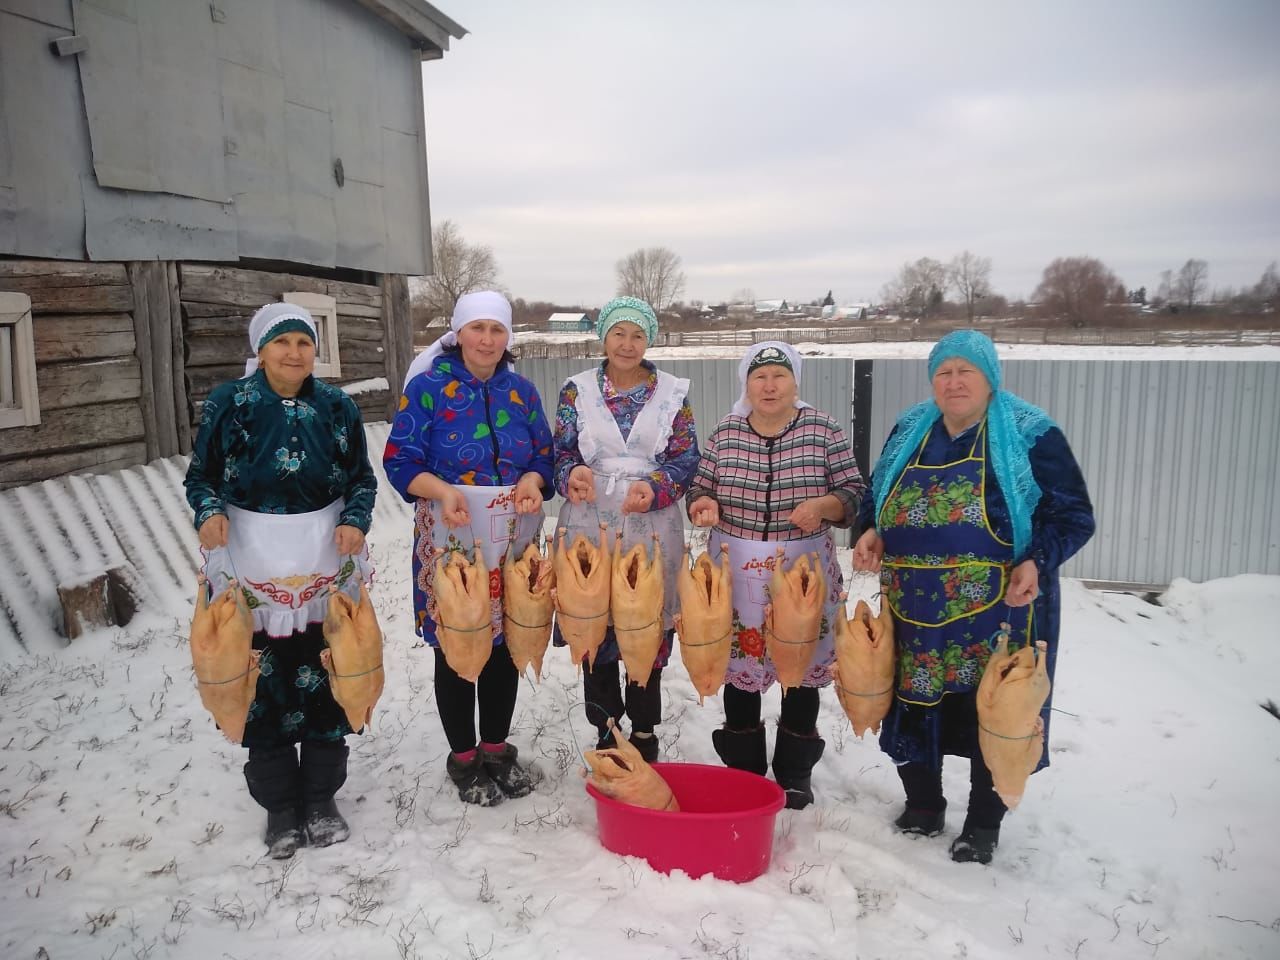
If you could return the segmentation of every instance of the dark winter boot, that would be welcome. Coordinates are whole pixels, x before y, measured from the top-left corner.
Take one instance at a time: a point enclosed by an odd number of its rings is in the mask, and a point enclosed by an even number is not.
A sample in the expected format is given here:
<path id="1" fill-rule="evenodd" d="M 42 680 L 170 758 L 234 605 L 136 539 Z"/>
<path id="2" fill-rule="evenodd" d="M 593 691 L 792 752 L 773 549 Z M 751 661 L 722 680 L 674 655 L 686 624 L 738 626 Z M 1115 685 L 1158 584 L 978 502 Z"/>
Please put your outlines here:
<path id="1" fill-rule="evenodd" d="M 814 796 L 811 785 L 811 771 L 823 754 L 825 743 L 815 732 L 805 737 L 778 726 L 772 767 L 776 781 L 786 791 L 786 806 L 790 809 L 802 809 L 814 802 Z"/>
<path id="2" fill-rule="evenodd" d="M 459 761 L 452 752 L 447 756 L 446 767 L 448 775 L 457 788 L 461 801 L 487 807 L 501 803 L 505 797 L 498 785 L 491 780 L 481 757 L 481 751 L 477 750 L 474 757 L 465 763 Z"/>
<path id="3" fill-rule="evenodd" d="M 517 762 L 518 750 L 513 744 L 505 743 L 501 751 L 490 751 L 480 747 L 479 754 L 489 778 L 505 796 L 513 798 L 523 797 L 531 793 L 537 779 L 530 770 L 523 767 Z"/>
<path id="4" fill-rule="evenodd" d="M 274 859 L 289 859 L 305 841 L 297 810 L 300 784 L 297 753 L 293 744 L 271 748 L 251 748 L 244 769 L 245 778 L 250 793 L 254 800 L 267 811 L 268 816 L 264 839 L 268 849 L 268 856 Z"/>
<path id="5" fill-rule="evenodd" d="M 991 864 L 995 850 L 998 845 L 999 828 L 965 827 L 949 848 L 952 859 L 957 862 L 974 862 L 982 864 Z"/>
<path id="6" fill-rule="evenodd" d="M 303 819 L 308 845 L 322 847 L 345 841 L 350 835 L 349 826 L 338 810 L 333 797 L 346 781 L 348 748 L 344 740 L 334 742 L 304 741 L 301 747 L 301 768 Z"/>
<path id="7" fill-rule="evenodd" d="M 633 732 L 628 741 L 638 751 L 645 762 L 651 764 L 658 760 L 660 749 L 659 741 L 656 735 L 652 733 Z"/>
<path id="8" fill-rule="evenodd" d="M 918 809 L 907 806 L 894 822 L 895 827 L 904 834 L 917 835 L 929 837 L 934 836 L 943 830 L 945 823 L 945 800 L 941 811 Z"/>
<path id="9" fill-rule="evenodd" d="M 763 776 L 767 773 L 768 765 L 765 730 L 762 724 L 754 728 L 745 730 L 717 729 L 712 732 L 713 747 L 726 766 L 751 772 Z"/>

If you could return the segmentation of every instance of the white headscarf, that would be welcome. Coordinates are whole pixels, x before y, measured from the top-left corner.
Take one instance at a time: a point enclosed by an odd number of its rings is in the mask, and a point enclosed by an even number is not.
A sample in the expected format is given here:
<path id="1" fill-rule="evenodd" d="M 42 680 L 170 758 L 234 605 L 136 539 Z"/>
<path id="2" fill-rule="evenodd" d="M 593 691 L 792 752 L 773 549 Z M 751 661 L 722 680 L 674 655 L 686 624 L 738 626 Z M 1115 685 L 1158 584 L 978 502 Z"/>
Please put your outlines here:
<path id="1" fill-rule="evenodd" d="M 302 322 L 310 330 L 312 341 L 318 343 L 318 336 L 315 322 L 309 311 L 302 307 L 288 302 L 266 304 L 257 310 L 251 319 L 249 327 L 249 339 L 251 350 L 254 355 L 247 359 L 244 376 L 249 376 L 258 369 L 259 362 L 256 356 L 263 346 L 275 337 L 275 328 L 285 321 L 293 320 Z"/>
<path id="2" fill-rule="evenodd" d="M 402 389 L 407 389 L 408 383 L 417 375 L 428 371 L 435 358 L 457 343 L 457 333 L 467 324 L 477 320 L 492 320 L 501 323 L 507 330 L 509 348 L 513 339 L 511 305 L 503 295 L 494 291 L 479 291 L 465 294 L 458 299 L 453 312 L 449 331 L 417 355 L 408 368 Z"/>
<path id="3" fill-rule="evenodd" d="M 738 375 L 741 391 L 739 399 L 732 407 L 732 413 L 743 416 L 749 415 L 753 409 L 747 399 L 746 383 L 749 369 L 753 360 L 767 349 L 772 348 L 781 352 L 786 358 L 789 364 L 798 388 L 801 381 L 801 356 L 788 344 L 777 341 L 765 341 L 751 345 L 739 362 Z M 797 397 L 793 406 L 798 409 L 812 407 L 807 403 Z"/>

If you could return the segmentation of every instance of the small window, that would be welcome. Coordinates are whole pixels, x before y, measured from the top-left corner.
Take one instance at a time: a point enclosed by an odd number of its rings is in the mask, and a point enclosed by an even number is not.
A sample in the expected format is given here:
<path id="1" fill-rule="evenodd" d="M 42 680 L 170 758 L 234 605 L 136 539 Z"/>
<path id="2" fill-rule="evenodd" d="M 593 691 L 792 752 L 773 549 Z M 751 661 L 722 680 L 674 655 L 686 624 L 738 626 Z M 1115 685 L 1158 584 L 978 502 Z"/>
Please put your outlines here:
<path id="1" fill-rule="evenodd" d="M 0 428 L 39 425 L 40 418 L 30 297 L 24 294 L 11 292 L 0 292 Z"/>
<path id="2" fill-rule="evenodd" d="M 317 325 L 318 343 L 314 375 L 326 379 L 335 379 L 341 376 L 338 336 L 338 318 L 335 298 L 327 295 L 299 291 L 282 293 L 281 300 L 302 306 L 310 312 Z"/>

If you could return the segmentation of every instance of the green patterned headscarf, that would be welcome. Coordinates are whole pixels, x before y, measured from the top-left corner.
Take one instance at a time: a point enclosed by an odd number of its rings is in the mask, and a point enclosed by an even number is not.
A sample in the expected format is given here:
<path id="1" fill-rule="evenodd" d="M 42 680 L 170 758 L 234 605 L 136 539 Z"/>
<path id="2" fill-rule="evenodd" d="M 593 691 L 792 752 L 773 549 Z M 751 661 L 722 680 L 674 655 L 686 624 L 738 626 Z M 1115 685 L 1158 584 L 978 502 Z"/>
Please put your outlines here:
<path id="1" fill-rule="evenodd" d="M 639 298 L 628 296 L 621 296 L 608 301 L 600 310 L 596 325 L 596 331 L 602 342 L 609 329 L 617 323 L 624 321 L 634 323 L 642 329 L 646 336 L 648 346 L 654 344 L 658 330 L 658 320 L 653 308 L 647 303 Z"/>

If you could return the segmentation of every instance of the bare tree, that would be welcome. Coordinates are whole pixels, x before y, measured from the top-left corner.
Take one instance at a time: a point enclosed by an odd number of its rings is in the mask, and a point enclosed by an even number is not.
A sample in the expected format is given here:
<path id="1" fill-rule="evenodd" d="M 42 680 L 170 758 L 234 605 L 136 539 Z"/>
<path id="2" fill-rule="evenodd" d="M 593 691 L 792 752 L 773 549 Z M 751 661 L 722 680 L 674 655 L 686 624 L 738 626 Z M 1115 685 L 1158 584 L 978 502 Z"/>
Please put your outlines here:
<path id="1" fill-rule="evenodd" d="M 671 305 L 682 293 L 685 285 L 685 275 L 681 269 L 681 258 L 667 247 L 651 247 L 639 249 L 617 262 L 616 267 L 618 295 L 638 297 L 648 303 L 657 311 L 662 311 Z"/>
<path id="2" fill-rule="evenodd" d="M 1106 306 L 1110 303 L 1122 303 L 1126 298 L 1125 289 L 1114 273 L 1099 260 L 1088 257 L 1057 258 L 1045 268 L 1041 281 L 1034 294 L 1042 309 L 1054 317 L 1065 317 L 1076 327 L 1098 324 L 1103 320 Z"/>
<path id="3" fill-rule="evenodd" d="M 903 313 L 920 317 L 925 317 L 942 305 L 949 282 L 948 270 L 941 262 L 924 256 L 913 263 L 904 264 L 897 276 L 884 286 L 881 297 L 883 301 Z"/>
<path id="4" fill-rule="evenodd" d="M 729 301 L 730 304 L 755 304 L 755 294 L 753 290 L 749 288 L 741 288 L 733 293 Z"/>
<path id="5" fill-rule="evenodd" d="M 1198 300 L 1203 298 L 1208 288 L 1208 262 L 1197 259 L 1189 259 L 1179 271 L 1172 288 L 1172 296 L 1187 309 L 1191 309 Z"/>
<path id="6" fill-rule="evenodd" d="M 1259 282 L 1254 289 L 1255 294 L 1261 303 L 1275 303 L 1280 290 L 1280 273 L 1277 269 L 1277 261 L 1272 261 L 1263 272 Z"/>
<path id="7" fill-rule="evenodd" d="M 468 244 L 453 221 L 445 220 L 434 228 L 432 236 L 434 274 L 424 279 L 415 299 L 415 305 L 421 308 L 429 318 L 440 316 L 450 316 L 458 299 L 464 294 L 478 290 L 491 289 L 496 285 L 499 270 L 492 249 L 488 245 Z"/>
<path id="8" fill-rule="evenodd" d="M 952 259 L 948 267 L 948 274 L 950 282 L 957 292 L 966 308 L 968 320 L 971 324 L 974 319 L 976 302 L 985 298 L 991 293 L 990 278 L 991 262 L 990 258 L 977 256 L 966 250 Z"/>

